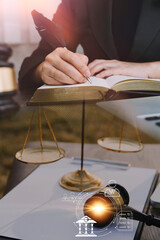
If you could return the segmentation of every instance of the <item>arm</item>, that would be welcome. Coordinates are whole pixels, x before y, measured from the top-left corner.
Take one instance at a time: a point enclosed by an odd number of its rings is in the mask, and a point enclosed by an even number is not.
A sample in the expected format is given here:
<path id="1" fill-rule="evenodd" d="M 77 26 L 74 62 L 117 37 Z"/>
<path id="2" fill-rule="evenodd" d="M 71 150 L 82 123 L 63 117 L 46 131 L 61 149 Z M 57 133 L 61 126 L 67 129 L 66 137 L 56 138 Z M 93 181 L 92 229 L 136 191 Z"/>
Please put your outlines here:
<path id="1" fill-rule="evenodd" d="M 160 61 L 154 62 L 137 63 L 131 62 L 126 62 L 114 60 L 96 60 L 89 64 L 89 68 L 91 72 L 91 75 L 96 75 L 97 77 L 104 78 L 113 75 L 123 75 L 136 77 L 147 78 L 160 78 Z"/>
<path id="2" fill-rule="evenodd" d="M 80 82 L 84 81 L 84 77 L 89 75 L 85 74 L 88 69 L 86 65 L 88 61 L 86 57 L 77 54 L 74 56 L 69 50 L 59 48 L 58 50 L 52 49 L 49 44 L 48 44 L 42 40 L 39 45 L 39 46 L 33 53 L 30 57 L 25 59 L 22 65 L 19 75 L 19 84 L 20 90 L 35 90 L 39 86 L 43 84 L 43 82 L 50 84 L 61 84 L 65 81 L 60 82 L 60 83 L 56 81 L 62 78 L 58 72 L 65 68 L 65 72 L 62 73 L 66 74 L 66 72 L 72 72 L 73 68 L 74 67 L 74 72 L 71 76 L 75 76 L 75 72 L 76 70 L 76 78 L 70 79 L 66 82 L 71 84 L 75 82 L 80 79 L 79 83 Z M 63 0 L 54 16 L 54 21 L 58 23 L 61 28 L 63 36 L 67 44 L 67 48 L 72 51 L 76 51 L 75 50 L 79 42 L 79 38 L 80 38 L 74 17 L 73 5 L 74 1 L 70 0 Z M 74 66 L 73 59 L 78 59 L 76 62 L 79 60 L 79 65 Z M 69 57 L 70 61 L 66 69 L 63 64 L 66 66 L 66 62 Z M 61 70 L 56 68 L 61 67 Z M 57 75 L 60 76 L 57 80 Z M 61 57 L 64 56 L 65 60 Z M 63 78 L 64 80 L 64 75 L 63 74 Z M 72 66 L 72 70 L 70 69 Z"/>

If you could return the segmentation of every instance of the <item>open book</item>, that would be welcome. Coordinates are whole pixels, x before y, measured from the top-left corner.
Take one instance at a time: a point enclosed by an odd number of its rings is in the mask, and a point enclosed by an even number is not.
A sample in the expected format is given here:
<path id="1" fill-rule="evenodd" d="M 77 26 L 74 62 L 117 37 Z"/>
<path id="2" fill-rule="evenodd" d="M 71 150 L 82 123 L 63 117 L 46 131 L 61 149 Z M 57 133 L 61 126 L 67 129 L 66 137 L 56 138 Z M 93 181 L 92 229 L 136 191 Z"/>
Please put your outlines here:
<path id="1" fill-rule="evenodd" d="M 120 91 L 126 91 L 130 90 L 137 91 L 160 91 L 160 79 L 145 79 L 139 78 L 139 79 L 127 76 L 117 75 L 103 79 L 94 77 L 90 77 L 91 83 L 87 81 L 86 83 L 82 84 L 68 85 L 54 86 L 48 85 L 44 85 L 37 89 L 31 99 L 29 103 L 42 104 L 48 103 L 49 104 L 57 102 L 68 102 L 86 100 L 104 100 L 106 95 L 107 95 L 107 92 L 111 89 L 117 92 Z"/>

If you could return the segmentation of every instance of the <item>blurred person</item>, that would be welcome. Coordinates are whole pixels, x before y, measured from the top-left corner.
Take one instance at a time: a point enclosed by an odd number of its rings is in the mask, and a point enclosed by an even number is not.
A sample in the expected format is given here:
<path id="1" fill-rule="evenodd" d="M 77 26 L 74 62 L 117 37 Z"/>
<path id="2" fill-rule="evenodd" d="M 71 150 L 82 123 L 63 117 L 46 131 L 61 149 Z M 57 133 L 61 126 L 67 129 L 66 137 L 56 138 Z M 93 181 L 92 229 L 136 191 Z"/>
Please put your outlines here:
<path id="1" fill-rule="evenodd" d="M 19 75 L 19 84 L 20 90 L 28 90 L 33 91 L 44 83 L 51 85 L 73 84 L 86 82 L 86 78 L 95 75 L 101 78 L 105 78 L 112 75 L 123 75 L 146 78 L 160 78 L 160 0 L 63 0 L 54 15 L 53 19 L 61 28 L 62 35 L 66 42 L 67 48 L 58 48 L 54 49 L 42 39 L 38 47 L 31 56 L 25 59 L 22 65 Z M 75 53 L 78 43 L 82 45 L 85 54 Z"/>

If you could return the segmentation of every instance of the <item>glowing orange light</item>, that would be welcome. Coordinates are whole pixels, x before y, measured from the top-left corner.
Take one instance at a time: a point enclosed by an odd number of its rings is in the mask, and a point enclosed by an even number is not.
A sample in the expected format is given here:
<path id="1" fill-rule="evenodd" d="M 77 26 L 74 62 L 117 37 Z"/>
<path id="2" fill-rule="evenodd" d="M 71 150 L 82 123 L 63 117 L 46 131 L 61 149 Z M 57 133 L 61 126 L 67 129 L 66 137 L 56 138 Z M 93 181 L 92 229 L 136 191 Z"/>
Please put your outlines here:
<path id="1" fill-rule="evenodd" d="M 92 207 L 91 205 L 91 210 L 95 212 L 95 214 L 99 214 L 98 215 L 105 213 L 103 212 L 107 210 L 107 209 L 106 205 L 100 202 L 97 202 L 99 203 L 95 203 Z"/>
<path id="2" fill-rule="evenodd" d="M 106 198 L 102 195 L 97 195 L 99 194 L 92 196 L 91 198 L 87 200 L 84 206 L 84 214 L 88 216 L 95 221 L 96 221 L 97 224 L 95 225 L 100 226 L 108 225 L 112 220 L 114 216 L 114 207 L 112 202 L 110 199 Z"/>

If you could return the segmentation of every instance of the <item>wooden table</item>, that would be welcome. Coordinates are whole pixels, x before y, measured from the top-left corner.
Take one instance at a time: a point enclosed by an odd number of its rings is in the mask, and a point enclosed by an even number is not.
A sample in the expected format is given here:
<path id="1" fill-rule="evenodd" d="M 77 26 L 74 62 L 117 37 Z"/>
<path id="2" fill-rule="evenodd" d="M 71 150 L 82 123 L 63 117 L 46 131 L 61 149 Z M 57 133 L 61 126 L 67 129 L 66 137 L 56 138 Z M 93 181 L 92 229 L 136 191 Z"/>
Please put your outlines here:
<path id="1" fill-rule="evenodd" d="M 141 152 L 137 153 L 132 153 L 128 154 L 124 153 L 117 153 L 105 150 L 95 144 L 85 144 L 85 157 L 92 158 L 96 158 L 106 160 L 111 160 L 122 162 L 127 162 L 131 164 L 132 166 L 139 167 L 154 168 L 160 171 L 160 159 L 159 161 L 160 149 L 159 144 L 146 144 Z M 7 188 L 7 191 L 11 190 L 12 188 L 26 176 L 36 168 L 38 166 L 32 165 L 27 165 L 17 161 L 15 161 L 13 166 L 12 173 L 9 180 Z M 140 240 L 156 240 L 160 239 L 160 229 L 152 226 L 151 227 L 145 226 L 144 226 Z M 60 143 L 60 146 L 63 147 L 66 151 L 66 157 L 80 156 L 80 144 L 72 143 Z M 156 210 L 151 208 L 150 206 L 149 212 L 153 213 L 155 216 L 160 217 L 160 210 Z"/>

